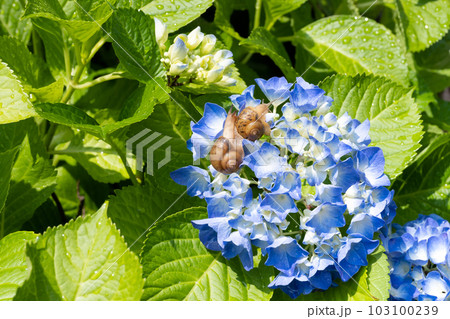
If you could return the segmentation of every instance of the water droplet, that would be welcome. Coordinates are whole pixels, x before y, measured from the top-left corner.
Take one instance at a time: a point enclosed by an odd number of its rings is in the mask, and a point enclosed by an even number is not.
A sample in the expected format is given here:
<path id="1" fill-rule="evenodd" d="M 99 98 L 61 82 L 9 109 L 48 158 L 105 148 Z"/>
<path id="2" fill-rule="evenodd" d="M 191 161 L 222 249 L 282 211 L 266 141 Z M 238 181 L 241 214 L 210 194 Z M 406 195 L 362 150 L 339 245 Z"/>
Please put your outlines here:
<path id="1" fill-rule="evenodd" d="M 350 32 L 351 32 L 355 29 L 352 27 L 351 27 L 347 30 Z"/>
<path id="2" fill-rule="evenodd" d="M 65 234 L 60 235 L 63 237 L 65 237 Z"/>
<path id="3" fill-rule="evenodd" d="M 336 34 L 338 30 L 336 29 L 332 29 L 331 32 L 332 34 Z"/>
<path id="4" fill-rule="evenodd" d="M 160 4 L 156 6 L 158 8 L 156 9 L 163 10 L 164 8 L 164 6 Z"/>
<path id="5" fill-rule="evenodd" d="M 393 69 L 395 67 L 391 64 L 389 64 L 388 67 L 389 69 Z"/>
<path id="6" fill-rule="evenodd" d="M 345 45 L 346 44 L 350 43 L 351 39 L 350 37 L 346 37 L 342 39 L 342 41 Z"/>
<path id="7" fill-rule="evenodd" d="M 14 93 L 13 95 L 12 93 L 10 96 L 11 99 L 14 99 L 15 97 Z"/>
<path id="8" fill-rule="evenodd" d="M 367 22 L 368 20 L 367 16 L 364 20 L 365 21 Z"/>
<path id="9" fill-rule="evenodd" d="M 395 56 L 390 52 L 387 54 L 387 56 L 390 60 L 391 59 Z"/>
<path id="10" fill-rule="evenodd" d="M 428 29 L 430 27 L 427 25 L 425 25 L 425 29 Z"/>
<path id="11" fill-rule="evenodd" d="M 365 33 L 370 33 L 371 32 L 371 28 L 367 27 L 365 27 L 364 30 Z"/>
<path id="12" fill-rule="evenodd" d="M 438 12 L 442 9 L 440 7 L 436 7 L 435 10 L 437 12 Z"/>

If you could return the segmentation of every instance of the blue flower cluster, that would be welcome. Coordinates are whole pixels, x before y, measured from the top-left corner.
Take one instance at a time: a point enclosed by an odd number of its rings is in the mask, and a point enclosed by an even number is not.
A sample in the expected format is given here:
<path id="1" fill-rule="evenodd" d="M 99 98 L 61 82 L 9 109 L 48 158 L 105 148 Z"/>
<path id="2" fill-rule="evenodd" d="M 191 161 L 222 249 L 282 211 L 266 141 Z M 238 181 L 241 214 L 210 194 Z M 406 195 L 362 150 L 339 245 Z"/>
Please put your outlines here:
<path id="1" fill-rule="evenodd" d="M 395 233 L 387 237 L 382 237 L 384 245 L 386 248 L 391 266 L 391 287 L 390 294 L 392 300 L 404 300 L 408 301 L 415 300 L 423 301 L 446 300 L 450 301 L 450 223 L 442 218 L 434 214 L 428 216 L 420 215 L 418 219 L 407 223 L 402 227 L 394 225 L 397 229 Z"/>
<path id="2" fill-rule="evenodd" d="M 379 241 L 374 239 L 374 234 L 386 228 L 395 215 L 396 206 L 392 199 L 394 194 L 385 187 L 391 183 L 384 173 L 385 162 L 382 150 L 377 147 L 369 147 L 369 121 L 360 122 L 346 114 L 338 117 L 330 111 L 332 100 L 322 89 L 299 78 L 292 85 L 284 78 L 274 77 L 268 80 L 256 79 L 257 84 L 269 102 L 271 110 L 264 117 L 271 127 L 271 134 L 253 142 L 243 139 L 238 141 L 244 145 L 245 156 L 239 170 L 228 175 L 218 172 L 210 165 L 207 170 L 196 166 L 188 166 L 174 171 L 171 175 L 175 182 L 188 187 L 187 194 L 206 199 L 209 218 L 191 222 L 199 231 L 200 240 L 209 249 L 222 252 L 225 258 L 239 257 L 245 269 L 250 270 L 254 267 L 252 246 L 259 248 L 267 258 L 265 263 L 274 267 L 280 272 L 271 284 L 270 288 L 280 288 L 293 298 L 317 289 L 325 290 L 334 285 L 337 279 L 348 281 L 363 266 L 367 265 L 367 256 L 377 248 Z M 197 123 L 191 123 L 192 137 L 187 143 L 195 160 L 207 157 L 215 141 L 222 135 L 227 111 L 218 105 L 207 103 L 204 110 L 204 117 Z M 230 96 L 234 108 L 239 112 L 250 106 L 258 106 L 262 101 L 254 97 L 255 86 L 251 85 L 240 95 Z"/>

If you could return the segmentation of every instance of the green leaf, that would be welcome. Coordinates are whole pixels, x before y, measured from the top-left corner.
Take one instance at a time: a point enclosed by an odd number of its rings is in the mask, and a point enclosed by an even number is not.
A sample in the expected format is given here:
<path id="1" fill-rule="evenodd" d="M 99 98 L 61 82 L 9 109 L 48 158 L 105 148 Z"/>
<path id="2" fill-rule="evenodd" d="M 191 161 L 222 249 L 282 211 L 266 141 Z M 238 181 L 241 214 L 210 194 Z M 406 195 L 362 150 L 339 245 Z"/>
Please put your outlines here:
<path id="1" fill-rule="evenodd" d="M 51 71 L 53 75 L 57 78 L 65 75 L 65 71 L 64 48 L 66 45 L 62 33 L 62 29 L 59 27 L 58 22 L 44 18 L 32 18 L 33 29 L 38 33 L 40 38 L 41 38 L 45 48 L 45 55 L 47 64 Z"/>
<path id="2" fill-rule="evenodd" d="M 58 22 L 58 24 L 65 28 L 70 35 L 75 39 L 84 42 L 89 39 L 100 30 L 102 24 L 106 22 L 113 12 L 107 1 L 100 0 L 98 1 L 94 1 L 94 5 L 88 1 L 68 1 L 66 4 L 77 10 L 70 10 L 69 16 L 64 10 L 58 0 L 28 0 L 24 16 L 24 18 L 30 18 L 43 17 Z M 110 1 L 112 4 L 116 1 Z M 75 11 L 78 13 L 75 15 Z"/>
<path id="3" fill-rule="evenodd" d="M 164 144 L 154 150 L 153 155 L 152 163 L 155 167 L 153 176 L 149 176 L 149 180 L 156 185 L 164 185 L 166 191 L 177 194 L 183 193 L 186 188 L 175 183 L 170 176 L 170 172 L 187 165 L 191 165 L 193 161 L 192 152 L 187 149 L 186 144 L 191 135 L 190 122 L 199 120 L 201 115 L 192 105 L 188 99 L 180 92 L 174 91 L 172 95 L 173 99 L 169 100 L 164 104 L 157 106 L 151 116 L 146 120 L 132 126 L 126 135 L 131 138 L 145 129 L 149 129 L 160 134 L 172 138 Z M 166 164 L 156 170 L 157 166 L 155 164 L 159 163 L 166 158 L 166 149 L 170 146 L 170 161 Z M 147 153 L 144 148 L 143 162 L 147 163 Z"/>
<path id="4" fill-rule="evenodd" d="M 108 215 L 120 231 L 132 251 L 139 254 L 145 240 L 147 231 L 156 221 L 183 209 L 190 206 L 199 206 L 204 205 L 204 201 L 196 198 L 191 198 L 184 194 L 181 197 L 167 192 L 163 189 L 157 188 L 149 184 L 142 186 L 129 186 L 116 191 L 114 196 L 109 199 Z"/>
<path id="5" fill-rule="evenodd" d="M 8 65 L 13 70 L 15 75 L 17 76 L 24 82 L 35 88 L 47 85 L 54 81 L 50 72 L 44 61 L 38 58 L 29 51 L 25 44 L 16 39 L 4 36 L 0 38 L 0 59 Z"/>
<path id="6" fill-rule="evenodd" d="M 33 138 L 39 138 L 36 131 L 36 136 L 34 137 L 27 135 L 24 140 L 12 170 L 10 188 L 4 211 L 4 219 L 2 225 L 4 231 L 3 234 L 7 234 L 14 231 L 19 230 L 22 225 L 33 216 L 34 211 L 49 197 L 54 190 L 56 185 L 56 173 L 49 160 L 43 157 L 34 150 L 33 142 Z"/>
<path id="7" fill-rule="evenodd" d="M 0 30 L 4 30 L 7 35 L 14 37 L 24 43 L 28 43 L 30 38 L 31 30 L 31 25 L 30 21 L 21 19 L 24 9 L 23 2 L 15 0 L 2 0 L 0 3 L 0 12 L 3 12 L 0 16 Z"/>
<path id="8" fill-rule="evenodd" d="M 4 218 L 4 214 L 3 210 L 8 194 L 12 168 L 18 148 L 17 147 L 0 153 L 0 166 L 2 169 L 0 172 L 0 210 L 1 218 Z M 2 237 L 3 231 L 2 229 L 0 232 L 0 238 Z M 1 223 L 4 225 L 4 222 Z"/>
<path id="9" fill-rule="evenodd" d="M 119 129 L 144 120 L 152 114 L 154 107 L 167 101 L 170 97 L 170 89 L 167 87 L 162 78 L 156 78 L 155 81 L 148 82 L 145 86 L 138 88 L 129 98 L 125 104 L 119 116 L 120 120 L 114 123 L 102 125 L 103 136 L 105 136 Z"/>
<path id="10" fill-rule="evenodd" d="M 407 40 L 409 50 L 414 52 L 423 50 L 442 38 L 449 30 L 450 20 L 450 5 L 448 0 L 435 0 L 431 1 L 413 0 L 396 0 L 397 9 L 400 14 L 400 18 Z"/>
<path id="11" fill-rule="evenodd" d="M 145 281 L 143 300 L 269 300 L 273 292 L 267 287 L 273 274 L 273 268 L 265 266 L 260 261 L 259 266 L 248 272 L 244 270 L 238 258 L 227 260 L 221 256 L 221 252 L 208 251 L 203 245 L 198 237 L 198 232 L 191 224 L 191 220 L 207 218 L 206 208 L 190 208 L 168 217 L 154 226 L 149 232 L 141 255 Z"/>
<path id="12" fill-rule="evenodd" d="M 76 134 L 69 143 L 59 145 L 55 148 L 58 154 L 64 154 L 72 157 L 85 169 L 94 180 L 104 183 L 117 183 L 130 177 L 120 157 L 114 149 L 107 143 L 99 139 L 95 136 L 82 132 Z M 127 154 L 127 161 L 134 172 L 137 163 L 131 154 Z M 125 150 L 125 145 L 121 145 L 120 146 Z"/>
<path id="13" fill-rule="evenodd" d="M 27 246 L 27 255 L 32 265 L 31 275 L 17 292 L 14 300 L 139 300 L 142 293 L 142 270 L 137 257 L 129 251 L 120 234 L 106 215 L 107 208 L 105 204 L 96 214 L 70 221 L 68 224 L 47 230 L 36 242 Z"/>
<path id="14" fill-rule="evenodd" d="M 295 10 L 307 1 L 307 0 L 263 0 L 265 10 L 266 18 L 265 24 L 266 28 L 270 29 L 280 17 L 290 12 Z"/>
<path id="15" fill-rule="evenodd" d="M 389 297 L 390 283 L 390 267 L 384 248 L 380 245 L 372 254 L 368 256 L 367 277 L 367 283 L 369 291 L 377 300 L 382 301 L 387 301 Z"/>
<path id="16" fill-rule="evenodd" d="M 396 216 L 394 222 L 402 224 L 417 218 L 419 214 L 437 214 L 448 220 L 450 219 L 450 167 L 448 164 L 450 160 L 450 134 L 448 133 L 438 137 L 422 152 L 413 165 L 407 168 L 403 174 L 402 179 L 397 181 L 393 188 L 397 190 L 394 199 L 398 207 Z"/>
<path id="17" fill-rule="evenodd" d="M 27 278 L 31 271 L 28 267 L 26 261 L 26 248 L 27 242 L 35 239 L 38 236 L 32 232 L 27 232 L 21 231 L 10 234 L 0 240 L 0 246 L 0 301 L 8 300 L 12 300 L 17 290 Z"/>
<path id="18" fill-rule="evenodd" d="M 291 65 L 292 64 L 288 55 L 285 49 L 281 43 L 277 39 L 277 38 L 268 31 L 260 27 L 254 30 L 253 30 L 249 37 L 240 42 L 240 44 L 246 46 L 252 50 L 261 54 L 269 56 L 282 71 L 286 77 L 290 81 L 295 81 L 297 74 L 295 70 Z"/>
<path id="19" fill-rule="evenodd" d="M 60 79 L 50 84 L 36 89 L 34 88 L 30 88 L 29 87 L 28 92 L 35 95 L 37 100 L 43 103 L 47 102 L 52 103 L 56 103 L 61 100 L 63 93 L 65 84 L 63 78 L 60 78 Z"/>
<path id="20" fill-rule="evenodd" d="M 69 126 L 78 129 L 85 131 L 98 136 L 102 136 L 100 127 L 96 120 L 91 117 L 80 109 L 71 105 L 64 104 L 60 103 L 43 103 L 35 106 L 36 112 L 42 117 L 50 121 L 55 123 Z"/>
<path id="21" fill-rule="evenodd" d="M 156 77 L 163 75 L 163 67 L 160 60 L 161 58 L 160 50 L 155 37 L 155 26 L 153 18 L 140 11 L 129 9 L 118 9 L 113 13 L 112 22 L 111 37 L 115 40 L 113 43 L 114 50 L 120 61 L 126 70 L 132 74 L 135 78 L 143 82 L 150 82 Z"/>
<path id="22" fill-rule="evenodd" d="M 33 108 L 31 103 L 22 86 L 20 82 L 6 63 L 0 61 L 0 124 L 10 123 L 15 122 L 37 115 Z"/>
<path id="23" fill-rule="evenodd" d="M 318 20 L 302 29 L 297 33 L 298 37 L 298 42 L 306 48 L 311 53 L 325 62 L 333 69 L 337 72 L 349 75 L 355 75 L 365 73 L 372 73 L 376 75 L 382 75 L 402 84 L 408 84 L 408 68 L 406 62 L 405 54 L 400 47 L 395 37 L 390 30 L 374 21 L 367 18 L 355 20 L 352 16 L 333 16 Z"/>
<path id="24" fill-rule="evenodd" d="M 325 90 L 329 96 L 333 98 L 332 110 L 338 117 L 347 112 L 351 117 L 362 121 L 370 119 L 370 136 L 372 140 L 371 146 L 377 146 L 382 149 L 386 160 L 385 172 L 392 179 L 398 176 L 413 158 L 420 146 L 419 142 L 423 134 L 418 107 L 411 96 L 411 91 L 383 78 L 371 76 L 359 76 L 353 77 L 338 75 L 327 78 L 320 87 Z"/>
<path id="25" fill-rule="evenodd" d="M 209 8 L 212 4 L 214 0 L 154 0 L 139 9 L 144 13 L 157 18 L 167 25 L 169 33 L 177 30 L 186 25 L 197 18 Z"/>

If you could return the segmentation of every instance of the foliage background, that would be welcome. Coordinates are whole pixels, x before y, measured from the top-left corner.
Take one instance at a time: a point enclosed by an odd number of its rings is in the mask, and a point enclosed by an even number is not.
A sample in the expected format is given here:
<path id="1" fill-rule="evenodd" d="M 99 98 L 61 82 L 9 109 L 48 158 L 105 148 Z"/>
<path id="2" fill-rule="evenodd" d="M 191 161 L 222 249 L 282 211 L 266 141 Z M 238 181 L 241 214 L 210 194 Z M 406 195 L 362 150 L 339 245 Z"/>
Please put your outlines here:
<path id="1" fill-rule="evenodd" d="M 370 119 L 373 144 L 382 148 L 386 157 L 386 172 L 392 180 L 398 211 L 394 222 L 402 224 L 422 214 L 435 213 L 449 220 L 450 165 L 450 109 L 447 89 L 450 85 L 450 6 L 447 0 L 255 0 L 108 0 L 0 0 L 0 220 L 0 300 L 286 300 L 287 296 L 266 287 L 275 274 L 259 255 L 255 253 L 256 269 L 246 273 L 237 259 L 227 260 L 203 247 L 189 220 L 206 217 L 205 203 L 184 194 L 184 189 L 170 180 L 169 172 L 193 162 L 185 144 L 190 135 L 190 121 L 200 119 L 205 101 L 230 106 L 228 95 L 241 91 L 258 77 L 284 76 L 292 82 L 298 75 L 326 90 L 335 101 L 333 107 L 336 114 L 348 113 L 359 120 Z M 158 17 L 169 26 L 170 38 L 201 25 L 202 32 L 215 34 L 223 45 L 233 52 L 239 74 L 237 86 L 226 89 L 196 86 L 168 87 L 154 35 L 153 17 Z M 317 292 L 301 298 L 311 300 L 386 300 L 389 295 L 389 267 L 381 246 L 352 280 L 323 292 Z M 170 136 L 172 160 L 152 176 L 133 170 L 136 158 L 125 151 L 126 140 L 146 128 Z M 156 151 L 154 161 L 158 161 L 166 155 L 163 149 Z"/>

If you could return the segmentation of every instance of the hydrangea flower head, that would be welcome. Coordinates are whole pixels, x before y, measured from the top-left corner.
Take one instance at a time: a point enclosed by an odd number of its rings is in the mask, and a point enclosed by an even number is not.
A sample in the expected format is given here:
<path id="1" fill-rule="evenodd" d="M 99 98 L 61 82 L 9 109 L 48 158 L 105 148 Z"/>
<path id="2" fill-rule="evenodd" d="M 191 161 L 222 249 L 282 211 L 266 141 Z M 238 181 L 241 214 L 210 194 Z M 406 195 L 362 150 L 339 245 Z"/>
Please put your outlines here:
<path id="1" fill-rule="evenodd" d="M 167 70 L 167 74 L 171 82 L 179 84 L 189 83 L 208 84 L 215 84 L 221 86 L 232 86 L 236 84 L 236 80 L 231 77 L 232 71 L 232 67 L 234 64 L 233 55 L 231 51 L 217 48 L 216 44 L 217 40 L 214 35 L 202 33 L 200 27 L 196 28 L 188 34 L 178 34 L 166 51 L 166 44 L 168 37 L 167 28 L 161 21 L 155 18 L 155 34 L 157 42 L 162 52 L 163 56 L 161 60 Z"/>
<path id="2" fill-rule="evenodd" d="M 413 300 L 426 301 L 436 300 L 441 301 L 450 299 L 450 223 L 439 216 L 433 214 L 428 216 L 420 215 L 418 219 L 407 223 L 402 227 L 394 225 L 398 230 L 394 233 L 387 237 L 383 237 L 384 244 L 386 248 L 391 266 L 391 287 L 390 294 L 392 300 Z"/>
<path id="3" fill-rule="evenodd" d="M 250 86 L 240 95 L 231 96 L 232 110 L 226 110 L 218 105 L 206 103 L 203 118 L 197 123 L 191 122 L 192 135 L 187 144 L 195 160 L 207 157 L 212 147 L 223 133 L 227 115 L 234 111 L 239 116 L 249 107 L 254 108 L 264 100 L 271 107 L 264 119 L 270 126 L 270 133 L 253 142 L 244 138 L 239 139 L 245 153 L 239 170 L 229 175 L 218 172 L 211 166 L 203 168 L 191 165 L 171 173 L 177 183 L 188 186 L 188 195 L 204 198 L 207 203 L 208 218 L 191 222 L 199 231 L 200 239 L 208 249 L 221 251 L 225 258 L 239 257 L 246 270 L 253 269 L 253 247 L 259 248 L 265 259 L 265 263 L 277 269 L 279 274 L 269 286 L 281 289 L 293 298 L 319 290 L 325 290 L 336 284 L 337 280 L 347 281 L 367 264 L 367 255 L 374 251 L 380 242 L 373 237 L 379 231 L 387 232 L 387 226 L 394 216 L 396 207 L 393 201 L 393 191 L 388 191 L 389 179 L 384 173 L 384 159 L 382 149 L 369 146 L 369 121 L 361 122 L 345 114 L 339 117 L 329 111 L 333 102 L 322 89 L 299 78 L 295 83 L 290 83 L 284 78 L 273 78 L 266 80 L 257 78 L 256 82 L 265 96 L 255 97 L 255 86 Z"/>

